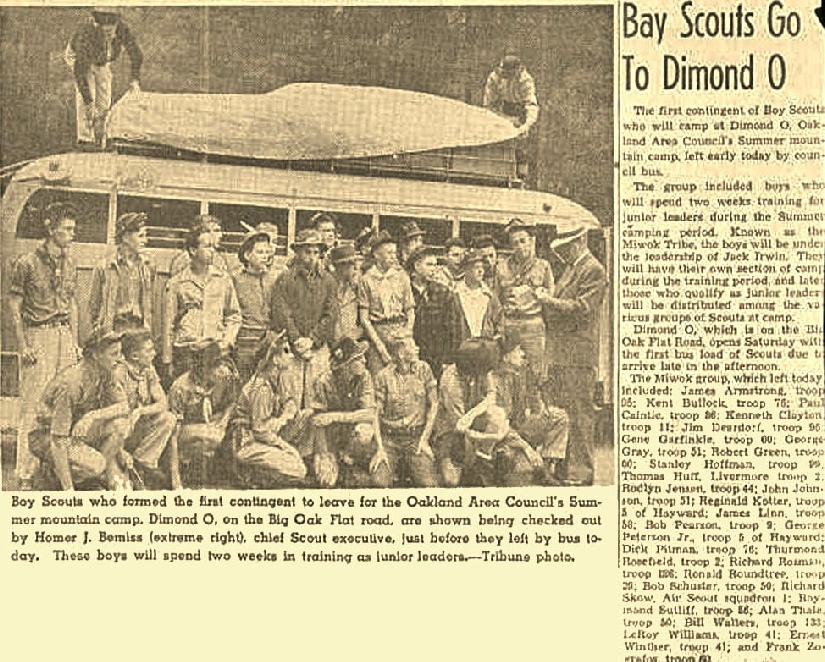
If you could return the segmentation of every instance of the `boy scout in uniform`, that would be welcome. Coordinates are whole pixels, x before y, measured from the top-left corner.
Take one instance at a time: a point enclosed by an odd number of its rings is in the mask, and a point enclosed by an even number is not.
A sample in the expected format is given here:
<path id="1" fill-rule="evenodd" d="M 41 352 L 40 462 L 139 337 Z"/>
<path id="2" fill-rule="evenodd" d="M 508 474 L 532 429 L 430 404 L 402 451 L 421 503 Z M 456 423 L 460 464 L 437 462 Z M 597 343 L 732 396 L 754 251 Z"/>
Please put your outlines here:
<path id="1" fill-rule="evenodd" d="M 364 357 L 367 347 L 366 343 L 344 338 L 333 348 L 329 372 L 322 375 L 314 385 L 310 406 L 313 411 L 310 430 L 314 450 L 313 467 L 316 482 L 322 487 L 334 487 L 340 475 L 343 487 L 389 487 L 393 482 L 377 419 L 377 412 L 372 378 L 366 368 Z"/>
<path id="2" fill-rule="evenodd" d="M 20 355 L 20 418 L 18 423 L 16 473 L 21 482 L 20 489 L 28 489 L 37 466 L 37 459 L 29 450 L 28 439 L 44 388 L 60 371 L 76 362 L 78 358 L 77 309 L 75 294 L 77 286 L 77 267 L 69 252 L 74 236 L 79 213 L 73 206 L 56 202 L 45 210 L 43 223 L 48 237 L 35 251 L 21 256 L 12 265 L 9 308 L 13 323 Z"/>
<path id="3" fill-rule="evenodd" d="M 73 490 L 76 485 L 92 479 L 100 479 L 108 489 L 121 489 L 130 487 L 124 470 L 131 469 L 131 457 L 123 449 L 128 430 L 129 404 L 124 391 L 113 376 L 120 359 L 120 334 L 96 332 L 84 344 L 84 356 L 80 362 L 62 371 L 48 384 L 43 393 L 35 425 L 29 440 L 32 451 L 42 460 L 50 464 L 62 490 Z"/>
<path id="4" fill-rule="evenodd" d="M 392 343 L 390 349 L 394 362 L 379 372 L 375 380 L 375 390 L 381 434 L 395 483 L 403 485 L 406 479 L 418 487 L 438 487 L 438 475 L 433 451 L 430 444 L 438 411 L 437 383 L 428 364 L 418 358 L 418 349 L 412 338 L 399 338 Z"/>

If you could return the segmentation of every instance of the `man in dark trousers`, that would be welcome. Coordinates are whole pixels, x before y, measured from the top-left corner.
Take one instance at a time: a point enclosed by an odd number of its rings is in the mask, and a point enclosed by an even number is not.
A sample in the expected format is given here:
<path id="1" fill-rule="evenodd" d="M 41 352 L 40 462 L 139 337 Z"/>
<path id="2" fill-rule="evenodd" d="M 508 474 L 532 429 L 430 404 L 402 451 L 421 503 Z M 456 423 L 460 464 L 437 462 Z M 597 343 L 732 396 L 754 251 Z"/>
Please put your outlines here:
<path id="1" fill-rule="evenodd" d="M 433 248 L 422 247 L 412 254 L 407 263 L 407 268 L 411 275 L 412 292 L 415 303 L 415 318 L 413 328 L 413 337 L 420 350 L 421 359 L 429 364 L 436 379 L 440 379 L 444 365 L 452 362 L 456 343 L 454 337 L 457 325 L 458 305 L 453 293 L 445 286 L 434 280 L 437 264 L 436 252 Z"/>
<path id="2" fill-rule="evenodd" d="M 327 370 L 329 363 L 329 344 L 333 341 L 337 316 L 337 283 L 331 273 L 323 267 L 323 261 L 327 248 L 317 230 L 309 229 L 300 231 L 292 247 L 296 256 L 289 269 L 279 277 L 272 289 L 270 308 L 271 314 L 270 327 L 277 333 L 285 331 L 292 350 L 299 362 L 301 392 L 297 400 L 300 408 L 306 406 L 307 396 L 314 381 Z"/>
<path id="3" fill-rule="evenodd" d="M 65 53 L 66 62 L 72 70 L 76 83 L 77 140 L 80 145 L 100 143 L 104 132 L 106 118 L 112 103 L 112 76 L 111 63 L 117 60 L 123 48 L 127 51 L 131 64 L 131 89 L 138 93 L 140 89 L 139 79 L 143 58 L 143 54 L 134 36 L 127 25 L 122 21 L 118 11 L 111 7 L 95 7 L 87 21 L 82 24 L 71 38 Z"/>
<path id="4" fill-rule="evenodd" d="M 559 474 L 566 483 L 580 485 L 593 483 L 594 391 L 599 349 L 600 310 L 607 286 L 606 272 L 587 247 L 587 228 L 583 226 L 561 234 L 551 243 L 551 247 L 567 266 L 556 283 L 555 294 L 543 300 L 548 328 L 548 349 L 550 380 L 547 394 L 548 400 L 567 411 L 570 421 L 569 445 L 564 465 Z"/>

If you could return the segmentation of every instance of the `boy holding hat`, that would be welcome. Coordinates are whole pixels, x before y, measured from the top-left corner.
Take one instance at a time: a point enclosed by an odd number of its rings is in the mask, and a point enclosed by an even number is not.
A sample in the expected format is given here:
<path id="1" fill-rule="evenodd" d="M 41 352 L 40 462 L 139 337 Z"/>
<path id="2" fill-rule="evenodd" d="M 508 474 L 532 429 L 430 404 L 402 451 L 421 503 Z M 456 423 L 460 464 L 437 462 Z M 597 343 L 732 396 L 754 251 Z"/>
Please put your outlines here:
<path id="1" fill-rule="evenodd" d="M 510 245 L 513 250 L 512 255 L 498 265 L 499 297 L 503 307 L 503 333 L 506 338 L 517 338 L 540 383 L 546 378 L 545 367 L 546 328 L 542 309 L 543 301 L 554 293 L 554 276 L 548 262 L 536 256 L 535 227 L 519 218 L 513 218 L 506 228 Z"/>
<path id="2" fill-rule="evenodd" d="M 242 478 L 258 487 L 281 487 L 303 483 L 306 473 L 306 468 L 299 452 L 289 441 L 296 441 L 288 434 L 296 429 L 294 423 L 299 412 L 294 396 L 296 389 L 294 372 L 290 370 L 291 362 L 287 357 L 288 345 L 285 335 L 281 334 L 261 347 L 258 353 L 258 363 L 253 376 L 243 387 L 234 409 L 229 426 L 229 434 L 236 437 L 236 459 L 243 468 Z"/>
<path id="3" fill-rule="evenodd" d="M 544 302 L 549 331 L 548 346 L 551 379 L 548 393 L 554 404 L 565 409 L 570 417 L 570 440 L 563 475 L 569 484 L 593 484 L 593 438 L 595 430 L 594 405 L 593 401 L 599 352 L 599 331 L 601 306 L 607 287 L 607 278 L 605 270 L 588 249 L 587 241 L 588 227 L 581 225 L 559 235 L 551 243 L 551 247 L 566 266 L 559 278 L 554 296 L 547 298 Z"/>
<path id="4" fill-rule="evenodd" d="M 155 270 L 145 253 L 147 241 L 147 216 L 143 213 L 126 213 L 117 218 L 115 238 L 117 248 L 115 255 L 95 268 L 92 278 L 89 303 L 92 328 L 101 328 L 106 331 L 139 328 L 152 329 L 155 274 Z"/>
<path id="5" fill-rule="evenodd" d="M 366 368 L 364 356 L 367 350 L 367 343 L 344 338 L 332 348 L 330 369 L 313 384 L 310 406 L 313 411 L 310 430 L 314 453 L 313 468 L 315 479 L 320 487 L 334 487 L 340 476 L 343 487 L 389 487 L 392 483 L 392 477 L 379 426 L 372 378 Z"/>

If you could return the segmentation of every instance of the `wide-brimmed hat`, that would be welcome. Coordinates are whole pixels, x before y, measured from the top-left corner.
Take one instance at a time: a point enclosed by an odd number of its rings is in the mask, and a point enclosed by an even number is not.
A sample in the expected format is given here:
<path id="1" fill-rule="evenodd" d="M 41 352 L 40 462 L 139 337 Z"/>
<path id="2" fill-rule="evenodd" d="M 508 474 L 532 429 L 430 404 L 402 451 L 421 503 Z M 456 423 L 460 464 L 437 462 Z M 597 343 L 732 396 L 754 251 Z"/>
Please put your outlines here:
<path id="1" fill-rule="evenodd" d="M 319 233 L 313 229 L 304 229 L 299 232 L 294 242 L 291 246 L 292 250 L 304 246 L 318 246 L 324 252 L 327 248 L 326 244 L 322 241 Z"/>
<path id="2" fill-rule="evenodd" d="M 569 243 L 586 235 L 588 231 L 588 226 L 581 226 L 558 234 L 551 242 L 550 247 L 553 250 L 567 243 Z"/>
<path id="3" fill-rule="evenodd" d="M 501 69 L 512 71 L 521 67 L 521 60 L 519 56 L 513 53 L 505 54 L 501 61 Z"/>
<path id="4" fill-rule="evenodd" d="M 395 244 L 398 242 L 385 230 L 380 230 L 369 243 L 370 253 L 374 253 L 379 246 L 390 243 Z"/>
<path id="5" fill-rule="evenodd" d="M 332 348 L 330 356 L 330 369 L 335 370 L 340 369 L 366 354 L 368 347 L 368 343 L 354 340 L 348 337 L 344 337 Z"/>
<path id="6" fill-rule="evenodd" d="M 493 238 L 490 234 L 483 234 L 473 237 L 471 244 L 471 248 L 478 250 L 479 249 L 489 247 L 496 247 L 496 244 Z"/>
<path id="7" fill-rule="evenodd" d="M 118 217 L 116 221 L 115 234 L 116 238 L 120 238 L 126 233 L 139 231 L 143 227 L 147 225 L 148 221 L 148 216 L 142 212 L 130 212 L 125 213 Z"/>
<path id="8" fill-rule="evenodd" d="M 418 225 L 415 221 L 408 221 L 403 224 L 399 235 L 401 239 L 407 241 L 419 236 L 422 236 L 426 234 Z"/>
<path id="9" fill-rule="evenodd" d="M 117 23 L 120 19 L 120 13 L 117 8 L 109 6 L 96 6 L 90 11 L 96 23 L 100 25 L 111 25 Z"/>
<path id="10" fill-rule="evenodd" d="M 331 262 L 336 265 L 341 264 L 354 263 L 358 258 L 354 245 L 350 243 L 346 243 L 334 247 L 330 250 L 329 257 Z"/>
<path id="11" fill-rule="evenodd" d="M 518 231 L 524 231 L 532 234 L 535 229 L 535 225 L 520 218 L 515 217 L 511 219 L 505 228 L 505 232 L 508 236 L 512 233 Z"/>
<path id="12" fill-rule="evenodd" d="M 83 348 L 84 355 L 109 345 L 120 342 L 123 337 L 123 332 L 116 332 L 104 329 L 103 327 L 98 327 L 93 330 L 84 343 Z"/>
<path id="13" fill-rule="evenodd" d="M 461 268 L 465 269 L 473 264 L 478 263 L 483 263 L 484 259 L 482 255 L 475 249 L 469 249 L 464 255 L 461 264 Z"/>
<path id="14" fill-rule="evenodd" d="M 363 255 L 369 254 L 372 242 L 377 234 L 377 229 L 370 226 L 368 226 L 359 231 L 354 241 L 355 250 Z"/>
<path id="15" fill-rule="evenodd" d="M 467 245 L 463 238 L 459 237 L 451 237 L 444 242 L 444 248 L 445 252 L 449 250 L 454 247 L 459 247 L 463 249 L 467 249 Z"/>
<path id="16" fill-rule="evenodd" d="M 248 265 L 248 259 L 246 255 L 256 243 L 260 242 L 271 243 L 270 235 L 265 232 L 259 231 L 250 234 L 245 237 L 238 250 L 238 260 L 244 265 Z"/>
<path id="17" fill-rule="evenodd" d="M 432 256 L 436 256 L 441 252 L 434 248 L 429 246 L 423 246 L 416 249 L 408 258 L 405 266 L 408 270 L 412 270 L 419 261 L 426 257 Z"/>

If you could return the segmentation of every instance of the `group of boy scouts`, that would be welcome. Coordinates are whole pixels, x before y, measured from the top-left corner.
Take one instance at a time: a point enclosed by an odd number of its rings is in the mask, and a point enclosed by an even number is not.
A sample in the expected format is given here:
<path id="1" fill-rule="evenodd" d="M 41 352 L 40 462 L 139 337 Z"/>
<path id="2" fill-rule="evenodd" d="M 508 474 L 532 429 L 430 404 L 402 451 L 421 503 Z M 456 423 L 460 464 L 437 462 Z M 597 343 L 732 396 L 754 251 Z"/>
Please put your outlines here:
<path id="1" fill-rule="evenodd" d="M 182 251 L 170 263 L 160 320 L 153 315 L 156 271 L 146 255 L 148 216 L 129 212 L 117 218 L 115 254 L 94 269 L 88 298 L 77 291 L 77 270 L 70 251 L 76 226 L 85 221 L 71 204 L 55 203 L 44 211 L 45 242 L 13 263 L 9 301 L 21 357 L 21 413 L 17 449 L 17 472 L 22 488 L 103 489 L 209 487 L 271 488 L 288 486 L 351 487 L 565 484 L 591 484 L 593 479 L 594 393 L 598 347 L 599 312 L 606 287 L 605 270 L 588 250 L 586 226 L 559 234 L 550 247 L 565 265 L 557 282 L 548 262 L 536 256 L 536 228 L 515 217 L 505 228 L 512 254 L 500 258 L 491 235 L 476 236 L 468 248 L 460 238 L 451 238 L 443 249 L 433 248 L 414 221 L 406 222 L 399 236 L 368 228 L 353 242 L 341 242 L 335 214 L 320 213 L 296 236 L 286 268 L 275 266 L 276 226 L 265 223 L 251 230 L 238 249 L 240 267 L 232 272 L 221 250 L 222 221 L 206 214 L 192 219 Z M 87 306 L 92 331 L 78 350 L 78 300 Z M 160 329 L 159 358 L 153 332 Z"/>

